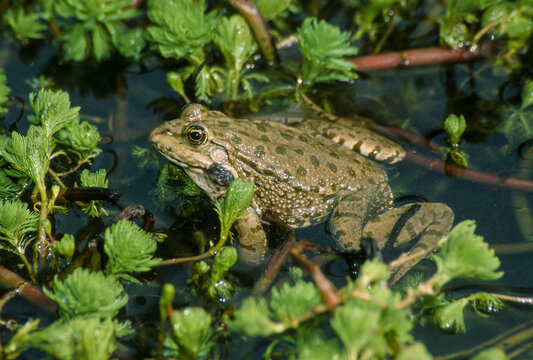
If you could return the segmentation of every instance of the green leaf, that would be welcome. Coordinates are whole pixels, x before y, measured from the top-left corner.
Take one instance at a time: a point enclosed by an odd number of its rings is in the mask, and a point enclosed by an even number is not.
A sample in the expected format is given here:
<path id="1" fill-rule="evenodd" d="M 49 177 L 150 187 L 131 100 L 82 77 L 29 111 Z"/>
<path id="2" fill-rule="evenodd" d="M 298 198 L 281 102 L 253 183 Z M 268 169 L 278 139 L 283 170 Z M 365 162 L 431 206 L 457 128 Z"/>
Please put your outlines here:
<path id="1" fill-rule="evenodd" d="M 81 158 L 86 157 L 91 155 L 95 156 L 102 151 L 97 147 L 101 139 L 98 129 L 94 126 L 85 121 L 78 123 L 74 123 L 59 131 L 56 135 L 57 142 L 62 144 L 67 147 L 67 149 L 76 154 Z"/>
<path id="2" fill-rule="evenodd" d="M 296 339 L 296 348 L 298 359 L 315 360 L 329 359 L 334 360 L 351 359 L 348 357 L 343 357 L 339 350 L 338 341 L 327 339 L 322 330 L 311 327 L 305 327 L 298 330 L 298 336 Z"/>
<path id="3" fill-rule="evenodd" d="M 261 14 L 266 21 L 272 20 L 284 12 L 290 7 L 292 0 L 252 0 L 257 6 Z"/>
<path id="4" fill-rule="evenodd" d="M 288 325 L 295 318 L 307 312 L 312 308 L 322 303 L 321 297 L 313 283 L 303 281 L 299 281 L 292 286 L 287 283 L 284 283 L 280 290 L 273 287 L 271 297 L 272 297 L 270 305 L 273 319 L 278 320 Z"/>
<path id="5" fill-rule="evenodd" d="M 112 54 L 113 46 L 117 47 L 126 55 L 138 56 L 140 52 L 137 46 L 145 44 L 137 38 L 134 46 L 127 50 L 125 44 L 128 40 L 120 38 L 129 34 L 124 22 L 130 20 L 139 15 L 139 11 L 131 5 L 130 0 L 117 0 L 113 1 L 101 0 L 58 0 L 55 4 L 55 9 L 60 18 L 67 19 L 74 22 L 65 27 L 62 36 L 65 57 L 70 60 L 81 61 L 91 56 L 98 60 L 109 58 Z"/>
<path id="6" fill-rule="evenodd" d="M 57 248 L 58 252 L 68 260 L 70 261 L 76 249 L 75 240 L 73 235 L 69 234 L 65 234 L 61 239 L 61 240 L 57 242 Z"/>
<path id="7" fill-rule="evenodd" d="M 37 232 L 38 228 L 39 215 L 28 209 L 26 204 L 17 199 L 9 201 L 0 201 L 0 248 L 16 253 L 23 252 L 31 239 L 26 235 Z M 9 244 L 2 244 L 2 242 L 6 242 Z"/>
<path id="8" fill-rule="evenodd" d="M 76 318 L 66 321 L 56 321 L 51 325 L 44 329 L 30 334 L 30 342 L 33 346 L 42 350 L 57 359 L 66 360 L 74 359 L 87 360 L 103 360 L 110 359 L 112 354 L 116 347 L 116 336 L 120 326 L 117 322 L 111 319 L 87 318 Z"/>
<path id="9" fill-rule="evenodd" d="M 218 24 L 213 35 L 213 41 L 220 49 L 224 57 L 227 68 L 232 69 L 237 74 L 241 73 L 245 64 L 257 49 L 257 45 L 247 23 L 243 17 L 239 15 L 234 15 L 230 17 L 223 17 Z"/>
<path id="10" fill-rule="evenodd" d="M 108 188 L 108 181 L 106 178 L 106 169 L 99 169 L 97 172 L 93 173 L 86 169 L 84 169 L 80 175 L 80 182 L 82 187 L 99 187 Z"/>
<path id="11" fill-rule="evenodd" d="M 249 297 L 244 300 L 239 308 L 235 311 L 233 319 L 228 324 L 230 329 L 235 332 L 240 332 L 250 336 L 269 336 L 273 334 L 279 333 L 285 330 L 284 326 L 271 320 L 269 316 L 268 306 L 264 298 L 254 299 L 253 297 Z"/>
<path id="12" fill-rule="evenodd" d="M 213 344 L 210 340 L 212 332 L 211 329 L 211 316 L 203 309 L 199 307 L 188 307 L 179 311 L 175 311 L 171 320 L 171 328 L 175 339 L 181 350 L 188 355 L 186 358 L 195 359 L 205 357 Z"/>
<path id="13" fill-rule="evenodd" d="M 36 127 L 32 125 L 29 129 L 26 138 L 16 132 L 12 132 L 10 140 L 6 142 L 4 147 L 0 149 L 0 154 L 6 161 L 12 165 L 14 169 L 22 172 L 35 182 L 39 188 L 45 189 L 45 176 L 48 170 L 49 164 L 49 156 L 52 146 L 50 140 L 46 135 L 45 130 L 41 127 Z"/>
<path id="14" fill-rule="evenodd" d="M 7 80 L 3 69 L 0 68 L 0 116 L 1 116 L 7 112 L 7 107 L 5 106 L 7 103 L 9 99 L 9 94 L 11 90 L 7 85 Z"/>
<path id="15" fill-rule="evenodd" d="M 151 38 L 154 47 L 165 58 L 174 57 L 178 59 L 187 57 L 190 62 L 198 66 L 204 61 L 204 52 L 203 48 L 211 39 L 215 24 L 216 15 L 213 11 L 205 15 L 206 7 L 204 0 L 193 1 L 187 0 L 150 0 L 147 5 L 148 9 L 148 16 L 150 21 L 155 25 L 148 27 L 147 31 Z"/>
<path id="16" fill-rule="evenodd" d="M 464 313 L 464 309 L 468 304 L 469 302 L 467 298 L 460 299 L 449 302 L 443 304 L 435 310 L 433 317 L 433 321 L 440 329 L 444 331 L 457 333 L 458 332 L 463 332 L 466 330 L 463 313 Z"/>
<path id="17" fill-rule="evenodd" d="M 372 309 L 368 307 L 362 307 L 353 301 L 349 301 L 336 310 L 331 320 L 331 325 L 333 329 L 337 334 L 341 340 L 348 354 L 348 358 L 357 358 L 360 351 L 369 341 L 372 337 L 376 336 L 376 331 L 379 326 L 380 312 L 377 308 Z"/>
<path id="18" fill-rule="evenodd" d="M 323 20 L 320 21 L 313 17 L 307 17 L 297 32 L 298 43 L 303 56 L 300 76 L 302 81 L 305 86 L 309 86 L 314 83 L 336 80 L 348 81 L 357 78 L 357 74 L 354 72 L 355 66 L 349 62 L 345 61 L 343 57 L 355 55 L 358 49 L 349 45 L 350 33 L 341 31 L 338 27 L 329 24 Z"/>
<path id="19" fill-rule="evenodd" d="M 488 244 L 483 241 L 483 237 L 474 234 L 476 225 L 474 221 L 470 220 L 465 220 L 455 226 L 445 238 L 441 241 L 443 245 L 439 252 L 431 258 L 436 262 L 438 269 L 437 274 L 438 282 L 441 286 L 445 283 L 455 278 L 460 278 L 482 280 L 492 280 L 500 278 L 504 273 L 495 271 L 501 265 L 498 259 L 494 254 L 494 250 L 489 248 Z"/>
<path id="20" fill-rule="evenodd" d="M 8 8 L 3 17 L 3 19 L 11 29 L 11 32 L 15 38 L 17 40 L 26 45 L 31 39 L 40 39 L 44 37 L 44 32 L 47 28 L 45 24 L 41 20 L 41 13 L 37 12 L 33 12 L 25 13 L 23 6 L 13 6 L 15 7 Z"/>
<path id="21" fill-rule="evenodd" d="M 224 201 L 215 203 L 215 209 L 218 213 L 221 225 L 221 239 L 225 239 L 229 234 L 232 224 L 237 220 L 242 217 L 242 213 L 250 206 L 253 195 L 253 183 L 250 181 L 244 181 L 238 177 L 237 179 L 233 180 L 228 187 Z"/>
<path id="22" fill-rule="evenodd" d="M 150 271 L 152 267 L 158 264 L 162 260 L 158 258 L 153 258 L 153 254 L 157 248 L 157 244 L 156 240 L 133 223 L 125 220 L 121 220 L 105 230 L 105 239 L 104 250 L 109 258 L 106 267 L 106 273 L 115 275 L 120 278 L 124 278 L 131 281 L 135 281 L 135 279 L 125 273 L 133 273 Z"/>
<path id="23" fill-rule="evenodd" d="M 29 121 L 32 125 L 41 125 L 45 132 L 45 136 L 50 138 L 60 130 L 72 124 L 77 124 L 79 121 L 79 107 L 71 107 L 69 96 L 65 91 L 54 91 L 47 89 L 40 89 L 37 94 L 33 93 L 29 94 L 29 101 L 36 115 L 27 116 Z"/>
<path id="24" fill-rule="evenodd" d="M 43 289 L 48 297 L 57 302 L 62 318 L 71 319 L 80 316 L 91 316 L 104 318 L 116 316 L 121 308 L 127 304 L 128 297 L 119 281 L 114 276 L 106 276 L 101 272 L 90 272 L 87 270 L 78 268 L 64 280 L 60 281 L 57 275 L 55 276 L 53 290 Z"/>

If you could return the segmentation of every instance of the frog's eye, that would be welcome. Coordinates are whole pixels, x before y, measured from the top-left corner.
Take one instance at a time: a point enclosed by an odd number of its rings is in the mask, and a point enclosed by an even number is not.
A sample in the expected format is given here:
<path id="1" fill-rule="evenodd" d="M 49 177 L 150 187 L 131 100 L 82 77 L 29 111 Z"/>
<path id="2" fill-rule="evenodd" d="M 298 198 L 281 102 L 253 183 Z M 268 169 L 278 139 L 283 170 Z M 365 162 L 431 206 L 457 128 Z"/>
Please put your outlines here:
<path id="1" fill-rule="evenodd" d="M 186 130 L 186 135 L 189 142 L 194 145 L 201 145 L 205 143 L 207 139 L 207 132 L 205 128 L 199 125 L 190 125 Z"/>

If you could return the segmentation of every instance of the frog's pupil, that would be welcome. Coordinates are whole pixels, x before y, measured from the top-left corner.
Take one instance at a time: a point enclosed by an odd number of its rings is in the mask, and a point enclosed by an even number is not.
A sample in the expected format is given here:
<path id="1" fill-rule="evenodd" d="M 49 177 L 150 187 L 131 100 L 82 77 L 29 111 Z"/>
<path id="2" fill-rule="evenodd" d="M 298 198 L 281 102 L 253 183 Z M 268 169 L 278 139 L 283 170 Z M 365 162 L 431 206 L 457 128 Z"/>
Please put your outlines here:
<path id="1" fill-rule="evenodd" d="M 201 143 L 206 139 L 206 135 L 205 130 L 203 127 L 197 126 L 191 126 L 187 131 L 187 135 L 190 140 L 193 144 L 199 145 Z"/>

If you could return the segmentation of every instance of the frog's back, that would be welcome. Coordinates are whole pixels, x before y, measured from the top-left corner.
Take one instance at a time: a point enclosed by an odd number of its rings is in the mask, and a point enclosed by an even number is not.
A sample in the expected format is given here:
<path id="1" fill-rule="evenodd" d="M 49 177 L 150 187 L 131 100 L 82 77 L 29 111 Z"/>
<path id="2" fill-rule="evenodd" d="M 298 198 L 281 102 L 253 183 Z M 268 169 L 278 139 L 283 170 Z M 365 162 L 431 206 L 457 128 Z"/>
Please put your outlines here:
<path id="1" fill-rule="evenodd" d="M 215 137 L 223 136 L 232 149 L 229 150 L 230 161 L 241 177 L 254 182 L 258 210 L 265 209 L 276 209 L 280 216 L 293 226 L 305 226 L 311 223 L 321 222 L 335 205 L 339 194 L 357 191 L 375 191 L 375 186 L 383 187 L 388 193 L 387 175 L 381 168 L 370 160 L 350 150 L 327 139 L 309 135 L 299 130 L 283 124 L 257 120 L 232 119 L 230 125 L 222 123 L 222 127 L 216 127 L 220 134 L 214 133 Z"/>

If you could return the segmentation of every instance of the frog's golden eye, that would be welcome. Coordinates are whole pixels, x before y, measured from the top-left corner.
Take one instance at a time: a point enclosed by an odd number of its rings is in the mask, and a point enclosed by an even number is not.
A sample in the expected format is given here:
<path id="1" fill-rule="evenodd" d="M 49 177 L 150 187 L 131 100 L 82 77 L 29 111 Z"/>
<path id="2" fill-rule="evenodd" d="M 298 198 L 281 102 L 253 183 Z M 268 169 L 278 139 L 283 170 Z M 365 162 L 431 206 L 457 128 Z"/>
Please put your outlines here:
<path id="1" fill-rule="evenodd" d="M 199 125 L 190 125 L 186 130 L 186 135 L 189 142 L 194 145 L 200 145 L 204 144 L 207 140 L 207 130 L 203 127 Z"/>

